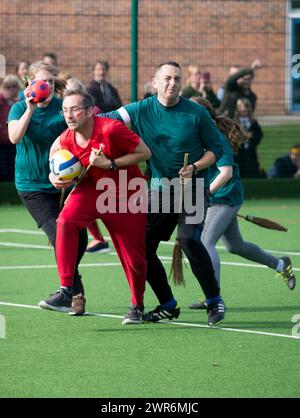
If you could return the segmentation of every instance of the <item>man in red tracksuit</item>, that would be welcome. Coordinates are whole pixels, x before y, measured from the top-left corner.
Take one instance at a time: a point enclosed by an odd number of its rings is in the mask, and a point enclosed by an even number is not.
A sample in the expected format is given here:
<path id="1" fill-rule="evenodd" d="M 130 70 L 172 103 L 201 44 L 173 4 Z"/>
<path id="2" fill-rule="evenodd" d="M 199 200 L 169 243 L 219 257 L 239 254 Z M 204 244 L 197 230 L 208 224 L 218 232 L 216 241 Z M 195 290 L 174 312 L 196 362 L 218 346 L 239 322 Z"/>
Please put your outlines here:
<path id="1" fill-rule="evenodd" d="M 106 226 L 122 264 L 132 296 L 128 314 L 124 318 L 123 324 L 142 322 L 143 304 L 147 266 L 145 255 L 145 241 L 146 213 L 133 213 L 124 209 L 134 191 L 123 190 L 119 183 L 119 173 L 122 177 L 121 183 L 127 177 L 127 186 L 130 180 L 143 177 L 136 163 L 147 160 L 150 156 L 151 152 L 138 136 L 118 121 L 106 118 L 98 118 L 93 115 L 93 99 L 88 93 L 74 90 L 66 92 L 63 103 L 63 111 L 68 129 L 59 136 L 53 145 L 51 153 L 59 148 L 67 149 L 80 160 L 84 167 L 93 164 L 83 180 L 71 193 L 57 221 L 56 254 L 61 287 L 59 291 L 38 305 L 42 308 L 53 310 L 68 311 L 72 303 L 72 313 L 79 315 L 84 313 L 85 300 L 82 294 L 72 300 L 71 291 L 76 261 L 79 232 L 97 218 L 101 219 Z M 62 188 L 70 185 L 70 181 L 62 181 L 52 174 L 48 177 L 55 187 Z M 112 204 L 107 211 L 103 210 L 103 200 L 101 194 L 106 196 Z M 97 152 L 101 146 L 102 152 L 99 156 Z M 106 187 L 101 186 L 105 183 Z"/>

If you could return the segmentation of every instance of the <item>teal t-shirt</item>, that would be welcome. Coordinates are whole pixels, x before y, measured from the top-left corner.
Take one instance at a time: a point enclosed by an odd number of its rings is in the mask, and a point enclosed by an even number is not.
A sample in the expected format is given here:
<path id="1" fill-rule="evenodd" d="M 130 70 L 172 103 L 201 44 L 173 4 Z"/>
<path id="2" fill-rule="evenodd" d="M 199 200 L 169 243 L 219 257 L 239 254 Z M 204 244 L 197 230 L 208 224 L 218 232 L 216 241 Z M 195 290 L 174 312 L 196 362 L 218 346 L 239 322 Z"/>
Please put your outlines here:
<path id="1" fill-rule="evenodd" d="M 210 167 L 209 171 L 210 173 L 210 183 L 218 176 L 220 172 L 217 167 L 232 166 L 233 170 L 232 178 L 223 186 L 215 193 L 211 197 L 211 204 L 222 204 L 227 205 L 232 207 L 241 205 L 243 201 L 244 197 L 244 190 L 240 178 L 238 165 L 234 161 L 233 151 L 226 137 L 222 133 L 223 155 L 217 162 L 217 163 Z"/>
<path id="2" fill-rule="evenodd" d="M 54 96 L 50 103 L 45 107 L 37 107 L 34 111 L 25 134 L 21 141 L 16 145 L 15 176 L 16 189 L 21 192 L 45 191 L 50 192 L 59 192 L 59 190 L 55 189 L 50 182 L 48 177 L 49 173 L 49 151 L 51 146 L 54 141 L 67 127 L 62 114 L 62 100 Z M 27 107 L 25 101 L 21 101 L 14 104 L 11 109 L 8 118 L 8 122 L 15 120 L 19 120 L 24 113 Z"/>
<path id="3" fill-rule="evenodd" d="M 169 107 L 162 106 L 155 95 L 147 99 L 129 104 L 113 112 L 107 113 L 103 116 L 116 118 L 127 123 L 126 117 L 130 117 L 131 128 L 138 134 L 151 150 L 150 166 L 152 174 L 152 178 L 166 178 L 170 179 L 178 177 L 178 172 L 183 165 L 185 152 L 189 154 L 189 164 L 193 163 L 201 158 L 205 151 L 212 151 L 218 160 L 223 152 L 220 132 L 216 127 L 209 114 L 204 107 L 181 96 L 179 101 L 175 106 Z M 209 178 L 208 169 L 198 172 L 197 177 L 204 178 L 204 185 L 209 186 Z"/>

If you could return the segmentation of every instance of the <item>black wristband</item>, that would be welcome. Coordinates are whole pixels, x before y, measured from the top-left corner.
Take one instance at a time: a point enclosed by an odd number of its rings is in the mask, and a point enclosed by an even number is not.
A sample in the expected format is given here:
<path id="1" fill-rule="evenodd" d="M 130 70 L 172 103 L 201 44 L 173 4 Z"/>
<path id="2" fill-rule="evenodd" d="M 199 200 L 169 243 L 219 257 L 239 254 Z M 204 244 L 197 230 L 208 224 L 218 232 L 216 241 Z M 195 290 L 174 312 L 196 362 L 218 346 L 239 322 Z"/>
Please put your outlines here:
<path id="1" fill-rule="evenodd" d="M 116 170 L 118 168 L 114 160 L 109 158 L 109 159 L 111 163 L 109 167 L 110 170 Z"/>
<path id="2" fill-rule="evenodd" d="M 193 162 L 192 165 L 194 169 L 194 173 L 197 173 L 199 171 L 197 167 Z"/>

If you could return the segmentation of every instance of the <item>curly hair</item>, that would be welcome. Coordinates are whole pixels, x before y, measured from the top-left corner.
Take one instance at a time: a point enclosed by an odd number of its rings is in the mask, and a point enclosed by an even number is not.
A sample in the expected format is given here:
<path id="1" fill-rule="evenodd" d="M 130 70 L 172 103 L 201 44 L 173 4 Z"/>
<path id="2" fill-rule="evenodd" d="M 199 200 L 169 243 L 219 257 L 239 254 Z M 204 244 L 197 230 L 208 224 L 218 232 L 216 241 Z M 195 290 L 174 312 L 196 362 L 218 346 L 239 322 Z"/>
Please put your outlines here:
<path id="1" fill-rule="evenodd" d="M 52 74 L 54 78 L 55 82 L 55 88 L 54 90 L 56 95 L 62 96 L 66 88 L 66 81 L 62 79 L 58 78 L 58 69 L 54 66 L 50 64 L 45 63 L 42 61 L 38 61 L 30 65 L 28 72 L 27 83 L 28 86 L 31 79 L 32 80 L 33 80 L 38 72 L 42 70 L 45 70 Z"/>
<path id="2" fill-rule="evenodd" d="M 227 138 L 235 153 L 239 148 L 246 140 L 246 138 L 239 124 L 231 119 L 223 115 L 217 116 L 215 111 L 213 107 L 210 102 L 206 99 L 202 97 L 198 96 L 194 96 L 189 99 L 201 105 L 206 108 L 209 113 L 219 129 Z"/>

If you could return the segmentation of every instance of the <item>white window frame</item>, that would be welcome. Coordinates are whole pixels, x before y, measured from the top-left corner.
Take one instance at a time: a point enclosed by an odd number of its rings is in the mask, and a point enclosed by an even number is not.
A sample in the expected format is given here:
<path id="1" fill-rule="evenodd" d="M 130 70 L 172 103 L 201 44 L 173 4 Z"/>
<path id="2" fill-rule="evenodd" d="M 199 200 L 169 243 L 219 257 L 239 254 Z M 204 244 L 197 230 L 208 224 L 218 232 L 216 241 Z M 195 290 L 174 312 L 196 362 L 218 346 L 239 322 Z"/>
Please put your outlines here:
<path id="1" fill-rule="evenodd" d="M 292 57 L 292 32 L 291 34 L 292 26 L 292 19 L 296 18 L 300 18 L 300 7 L 292 12 L 291 4 L 291 0 L 287 0 L 286 3 L 286 62 L 285 81 L 286 79 L 285 86 L 285 95 L 286 99 L 285 102 L 285 106 L 288 112 L 292 113 L 292 81 L 291 77 Z M 299 53 L 300 55 L 300 50 Z M 298 113 L 300 112 L 295 112 Z"/>

